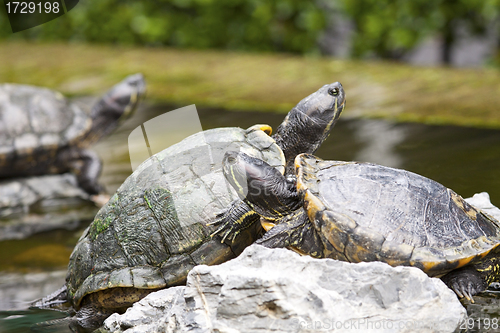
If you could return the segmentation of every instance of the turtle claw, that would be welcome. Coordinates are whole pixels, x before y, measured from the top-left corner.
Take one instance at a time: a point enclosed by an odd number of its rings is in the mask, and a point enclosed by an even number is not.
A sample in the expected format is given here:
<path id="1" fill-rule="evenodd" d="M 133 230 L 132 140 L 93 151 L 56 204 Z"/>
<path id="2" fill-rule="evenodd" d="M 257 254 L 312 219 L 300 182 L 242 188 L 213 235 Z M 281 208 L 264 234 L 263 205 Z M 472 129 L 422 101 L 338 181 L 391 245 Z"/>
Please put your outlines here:
<path id="1" fill-rule="evenodd" d="M 227 239 L 228 240 L 234 241 L 241 231 L 247 228 L 255 222 L 260 220 L 260 216 L 256 213 L 246 204 L 240 200 L 236 200 L 225 210 L 217 214 L 215 220 L 212 222 L 207 223 L 207 226 L 218 226 L 218 229 L 214 231 L 211 235 L 212 238 L 219 234 L 222 237 L 221 244 Z"/>
<path id="2" fill-rule="evenodd" d="M 234 241 L 236 237 L 239 233 L 239 231 L 234 231 L 234 232 L 231 230 L 227 230 L 224 234 L 222 238 L 221 243 L 225 243 L 223 242 L 227 239 L 225 238 L 231 237 L 229 238 L 232 244 Z"/>
<path id="3" fill-rule="evenodd" d="M 227 239 L 231 240 L 231 244 L 235 239 L 236 237 L 239 233 L 239 231 L 234 231 L 230 229 L 228 230 L 226 230 L 221 236 L 221 243 L 224 243 L 226 239 Z M 216 236 L 224 231 L 225 226 L 222 226 L 210 235 L 212 238 Z"/>
<path id="4" fill-rule="evenodd" d="M 452 290 L 456 293 L 459 298 L 464 298 L 471 302 L 472 303 L 474 303 L 474 300 L 472 294 L 474 294 L 474 288 L 470 282 L 466 285 L 460 283 L 454 282 L 453 285 Z"/>
<path id="5" fill-rule="evenodd" d="M 216 214 L 215 220 L 206 224 L 208 226 L 218 226 L 218 228 L 210 235 L 212 238 L 218 235 L 222 236 L 221 237 L 221 244 L 234 232 L 233 240 L 238 232 L 237 230 L 233 230 L 231 222 L 235 217 L 236 214 L 233 212 L 235 204 L 234 201 L 229 208 L 220 212 Z"/>
<path id="6" fill-rule="evenodd" d="M 460 298 L 464 298 L 464 294 L 462 293 L 460 288 L 457 283 L 454 283 L 452 289 L 457 295 Z"/>
<path id="7" fill-rule="evenodd" d="M 470 294 L 471 293 L 465 292 L 464 293 L 464 297 L 469 301 L 472 303 L 474 303 L 474 299 L 473 298 Z"/>
<path id="8" fill-rule="evenodd" d="M 457 270 L 449 273 L 442 278 L 442 279 L 457 295 L 460 299 L 464 298 L 473 303 L 475 302 L 473 296 L 478 294 L 486 289 L 487 285 L 485 281 L 481 276 L 475 269 L 467 267 L 467 268 Z"/>
<path id="9" fill-rule="evenodd" d="M 219 234 L 224 233 L 220 236 L 222 237 L 221 242 L 222 244 L 229 236 L 231 240 L 232 243 L 236 237 L 239 233 L 239 231 L 233 231 L 229 226 L 228 228 L 227 223 L 221 226 L 209 236 L 213 237 L 212 238 Z M 208 225 L 215 225 L 216 223 L 217 222 L 212 222 L 207 224 Z"/>

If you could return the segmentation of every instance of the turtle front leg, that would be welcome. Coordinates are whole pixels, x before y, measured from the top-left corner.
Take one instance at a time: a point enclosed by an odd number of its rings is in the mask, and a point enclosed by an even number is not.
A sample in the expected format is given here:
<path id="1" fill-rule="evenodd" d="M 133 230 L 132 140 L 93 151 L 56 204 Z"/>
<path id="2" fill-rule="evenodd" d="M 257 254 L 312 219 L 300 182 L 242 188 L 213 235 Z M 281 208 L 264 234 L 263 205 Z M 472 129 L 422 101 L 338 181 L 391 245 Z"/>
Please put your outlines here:
<path id="1" fill-rule="evenodd" d="M 102 168 L 102 163 L 98 155 L 92 150 L 73 148 L 69 148 L 61 153 L 61 163 L 66 164 L 69 170 L 76 175 L 79 186 L 90 194 L 98 194 L 104 191 L 103 187 L 98 182 L 98 178 L 100 175 Z"/>
<path id="2" fill-rule="evenodd" d="M 304 210 L 301 208 L 291 214 L 287 215 L 283 219 L 279 220 L 277 225 L 273 227 L 260 239 L 256 241 L 256 243 L 269 248 L 282 248 L 286 247 L 303 255 L 307 255 L 318 258 L 322 258 L 324 255 L 324 248 L 320 238 L 313 226 L 310 222 Z"/>
<path id="3" fill-rule="evenodd" d="M 80 309 L 76 312 L 75 316 L 69 318 L 69 328 L 74 332 L 93 332 L 97 329 L 102 326 L 104 321 L 112 314 L 116 312 L 124 313 L 124 310 L 118 311 L 115 309 L 109 309 L 101 308 L 91 304 L 86 304 Z"/>
<path id="4" fill-rule="evenodd" d="M 213 237 L 218 234 L 222 236 L 221 244 L 227 239 L 233 241 L 240 232 L 248 228 L 259 221 L 260 217 L 254 210 L 241 200 L 234 200 L 229 207 L 217 215 L 215 221 L 207 224 L 208 225 L 214 225 L 220 227 L 210 235 Z"/>
<path id="5" fill-rule="evenodd" d="M 488 285 L 485 280 L 477 270 L 472 267 L 468 266 L 451 272 L 442 277 L 443 282 L 451 289 L 456 293 L 459 298 L 465 298 L 470 301 L 474 303 L 473 296 L 485 290 Z"/>
<path id="6" fill-rule="evenodd" d="M 492 282 L 498 282 L 500 279 L 500 258 L 496 257 L 488 257 L 479 262 L 453 271 L 442 277 L 443 282 L 457 294 L 461 298 L 465 298 L 474 303 L 473 296 L 481 292 L 485 291 Z"/>

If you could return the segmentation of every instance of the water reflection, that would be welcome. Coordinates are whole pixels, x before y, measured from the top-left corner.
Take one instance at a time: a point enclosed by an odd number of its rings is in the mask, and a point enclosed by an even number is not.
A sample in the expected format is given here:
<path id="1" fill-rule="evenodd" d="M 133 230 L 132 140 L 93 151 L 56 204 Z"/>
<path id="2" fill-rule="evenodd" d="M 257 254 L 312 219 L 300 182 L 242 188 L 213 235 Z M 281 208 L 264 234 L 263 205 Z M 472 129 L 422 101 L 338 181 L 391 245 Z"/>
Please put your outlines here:
<path id="1" fill-rule="evenodd" d="M 36 309 L 26 309 L 28 310 L 16 311 L 0 311 L 0 333 L 18 333 L 35 332 L 56 333 L 71 332 L 68 327 L 67 323 L 61 323 L 48 327 L 41 327 L 37 328 L 35 323 L 39 323 L 66 317 L 66 314 L 56 311 Z"/>
<path id="2" fill-rule="evenodd" d="M 358 139 L 362 141 L 364 144 L 363 148 L 358 151 L 354 159 L 358 161 L 365 161 L 379 164 L 391 167 L 400 168 L 403 163 L 402 157 L 395 150 L 398 145 L 406 138 L 406 131 L 401 127 L 389 122 L 381 120 L 373 120 L 365 119 L 363 120 L 359 120 L 353 128 Z"/>
<path id="3" fill-rule="evenodd" d="M 60 288 L 64 282 L 66 274 L 66 270 L 60 270 L 56 271 L 42 272 L 28 274 L 16 273 L 8 273 L 0 274 L 0 311 L 9 310 L 26 310 L 30 305 L 30 303 L 37 299 L 42 295 L 47 295 Z"/>

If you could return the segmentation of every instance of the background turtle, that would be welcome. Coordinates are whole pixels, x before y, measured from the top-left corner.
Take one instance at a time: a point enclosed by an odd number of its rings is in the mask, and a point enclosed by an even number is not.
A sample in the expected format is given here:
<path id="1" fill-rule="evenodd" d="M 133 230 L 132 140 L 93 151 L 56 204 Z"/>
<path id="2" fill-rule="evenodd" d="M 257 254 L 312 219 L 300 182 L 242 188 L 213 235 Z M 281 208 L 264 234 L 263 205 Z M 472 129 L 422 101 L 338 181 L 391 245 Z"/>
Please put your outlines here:
<path id="1" fill-rule="evenodd" d="M 153 290 L 184 283 L 188 272 L 196 265 L 221 263 L 236 256 L 259 236 L 261 228 L 259 223 L 252 223 L 258 215 L 241 202 L 232 188 L 226 184 L 222 171 L 222 159 L 227 150 L 240 150 L 265 161 L 281 175 L 284 171 L 288 160 L 293 163 L 292 155 L 299 150 L 315 151 L 328 135 L 344 106 L 344 92 L 339 82 L 323 87 L 297 104 L 290 112 L 271 138 L 271 128 L 266 125 L 256 125 L 246 130 L 238 128 L 222 128 L 204 131 L 193 135 L 153 156 L 141 164 L 124 182 L 110 200 L 98 213 L 92 223 L 79 240 L 70 258 L 65 287 L 35 305 L 42 306 L 66 300 L 78 311 L 77 319 L 82 326 L 92 326 L 99 323 L 112 312 L 121 311 Z M 219 237 L 210 237 L 216 227 L 210 224 L 216 219 L 216 213 L 230 206 L 227 216 L 234 217 L 239 227 L 237 236 L 231 241 L 222 242 Z M 294 137 L 287 141 L 287 136 Z"/>
<path id="2" fill-rule="evenodd" d="M 101 168 L 101 163 L 97 154 L 87 148 L 114 129 L 119 122 L 129 117 L 135 109 L 140 99 L 145 94 L 145 81 L 140 73 L 128 77 L 108 91 L 93 107 L 89 115 L 75 104 L 70 102 L 59 93 L 48 89 L 24 85 L 10 84 L 0 85 L 0 178 L 5 178 L 64 173 L 70 171 L 76 174 L 79 186 L 90 194 L 97 194 L 102 190 L 97 181 Z"/>
<path id="3" fill-rule="evenodd" d="M 432 180 L 408 171 L 367 163 L 332 161 L 324 161 L 309 154 L 300 154 L 295 159 L 297 182 L 296 189 L 290 186 L 282 175 L 277 173 L 264 162 L 248 156 L 243 153 L 228 152 L 224 159 L 224 173 L 229 182 L 237 189 L 248 187 L 247 193 L 239 195 L 260 214 L 266 223 L 276 224 L 258 243 L 270 247 L 281 247 L 288 246 L 315 257 L 327 257 L 351 262 L 372 261 L 382 261 L 394 266 L 401 265 L 418 267 L 431 276 L 441 277 L 459 296 L 472 300 L 472 296 L 486 289 L 489 284 L 500 277 L 499 257 L 496 250 L 500 242 L 499 222 L 472 207 L 453 191 Z"/>

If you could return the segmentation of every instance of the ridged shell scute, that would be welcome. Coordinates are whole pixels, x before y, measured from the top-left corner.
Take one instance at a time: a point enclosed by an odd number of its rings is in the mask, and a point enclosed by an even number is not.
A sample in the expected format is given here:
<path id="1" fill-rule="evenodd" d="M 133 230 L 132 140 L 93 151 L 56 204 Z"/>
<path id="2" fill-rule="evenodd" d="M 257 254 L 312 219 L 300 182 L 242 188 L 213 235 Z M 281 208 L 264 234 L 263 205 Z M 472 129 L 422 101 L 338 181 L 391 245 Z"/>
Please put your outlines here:
<path id="1" fill-rule="evenodd" d="M 226 182 L 222 172 L 222 158 L 227 150 L 243 151 L 283 170 L 285 162 L 283 153 L 271 137 L 258 129 L 248 130 L 237 128 L 219 128 L 195 134 L 147 159 L 128 177 L 108 203 L 99 211 L 91 225 L 79 241 L 70 259 L 67 281 L 68 290 L 74 306 L 78 307 L 83 297 L 97 291 L 118 287 L 145 288 L 157 289 L 183 283 L 189 271 L 197 264 L 215 264 L 231 259 L 257 238 L 257 228 L 243 231 L 231 246 L 209 236 L 216 229 L 206 224 L 215 220 L 216 215 L 238 197 L 231 186 Z"/>
<path id="2" fill-rule="evenodd" d="M 75 104 L 71 103 L 59 93 L 45 88 L 12 84 L 1 84 L 0 89 L 0 141 L 2 145 L 0 149 L 0 154 L 7 154 L 14 151 L 20 156 L 31 154 L 34 149 L 51 150 L 72 143 L 80 138 L 91 129 L 91 121 L 89 115 Z"/>
<path id="3" fill-rule="evenodd" d="M 470 205 L 453 191 L 432 180 L 408 171 L 367 163 L 335 161 L 324 161 L 313 156 L 304 154 L 296 157 L 297 186 L 305 201 L 306 210 L 315 211 L 319 205 L 326 208 L 322 215 L 308 213 L 318 219 L 314 223 L 326 226 L 331 225 L 329 230 L 339 230 L 350 238 L 345 243 L 345 237 L 329 237 L 330 241 L 335 242 L 342 240 L 342 244 L 333 244 L 337 250 L 342 250 L 350 262 L 380 260 L 393 265 L 409 265 L 416 266 L 433 275 L 440 275 L 444 272 L 460 267 L 483 257 L 500 244 L 499 223 Z M 356 226 L 347 229 L 346 225 Z"/>

